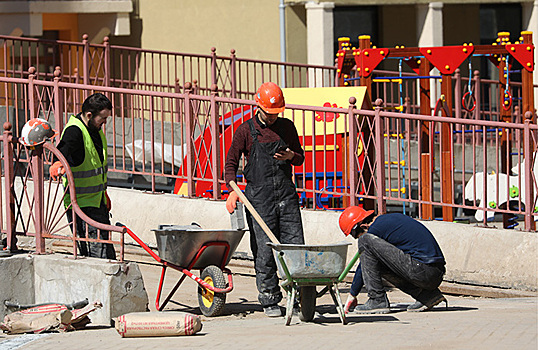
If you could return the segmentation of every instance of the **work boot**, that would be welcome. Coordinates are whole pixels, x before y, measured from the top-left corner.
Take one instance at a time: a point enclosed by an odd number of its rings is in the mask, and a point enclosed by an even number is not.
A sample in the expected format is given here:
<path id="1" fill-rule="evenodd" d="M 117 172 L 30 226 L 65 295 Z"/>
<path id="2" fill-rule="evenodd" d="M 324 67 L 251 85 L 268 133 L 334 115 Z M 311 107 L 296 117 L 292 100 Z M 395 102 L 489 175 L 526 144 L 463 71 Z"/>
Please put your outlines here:
<path id="1" fill-rule="evenodd" d="M 430 292 L 431 295 L 427 296 L 425 303 L 423 303 L 417 300 L 414 304 L 408 306 L 407 309 L 408 312 L 419 312 L 431 310 L 435 306 L 441 303 L 441 302 L 445 302 L 447 309 L 448 307 L 448 303 L 445 297 L 441 293 L 438 289 Z"/>
<path id="2" fill-rule="evenodd" d="M 277 305 L 271 305 L 273 306 L 268 306 L 263 308 L 264 312 L 265 315 L 269 317 L 278 317 L 282 316 L 282 313 L 280 307 Z"/>
<path id="3" fill-rule="evenodd" d="M 367 302 L 364 304 L 357 305 L 352 313 L 365 314 L 386 314 L 390 312 L 390 304 L 386 294 L 382 297 L 378 298 L 369 298 Z"/>

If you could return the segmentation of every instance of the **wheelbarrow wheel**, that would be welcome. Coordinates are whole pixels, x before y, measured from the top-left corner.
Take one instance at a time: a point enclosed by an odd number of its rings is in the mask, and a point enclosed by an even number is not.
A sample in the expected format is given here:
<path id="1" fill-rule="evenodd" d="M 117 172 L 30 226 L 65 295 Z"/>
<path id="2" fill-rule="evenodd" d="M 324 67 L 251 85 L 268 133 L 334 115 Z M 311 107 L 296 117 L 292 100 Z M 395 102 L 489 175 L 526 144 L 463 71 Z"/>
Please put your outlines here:
<path id="1" fill-rule="evenodd" d="M 198 289 L 198 300 L 200 309 L 203 315 L 211 317 L 220 315 L 224 306 L 226 298 L 226 293 L 216 293 L 200 286 Z M 226 281 L 223 273 L 221 269 L 214 265 L 210 265 L 203 270 L 201 274 L 201 279 L 213 287 L 222 289 L 226 288 Z"/>
<path id="2" fill-rule="evenodd" d="M 299 295 L 299 300 L 300 306 L 299 317 L 301 321 L 305 322 L 309 322 L 313 320 L 315 312 L 316 304 L 316 300 L 317 294 L 315 286 L 304 286 L 300 288 Z"/>

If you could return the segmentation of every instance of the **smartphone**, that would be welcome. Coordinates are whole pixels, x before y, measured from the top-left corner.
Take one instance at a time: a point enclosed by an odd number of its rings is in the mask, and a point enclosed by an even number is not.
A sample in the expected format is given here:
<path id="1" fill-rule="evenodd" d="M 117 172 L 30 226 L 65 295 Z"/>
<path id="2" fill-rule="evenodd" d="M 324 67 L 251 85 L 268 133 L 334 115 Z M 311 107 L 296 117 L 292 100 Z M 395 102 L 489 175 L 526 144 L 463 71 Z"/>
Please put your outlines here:
<path id="1" fill-rule="evenodd" d="M 288 147 L 289 146 L 281 146 L 277 149 L 276 153 L 282 153 L 286 151 Z"/>

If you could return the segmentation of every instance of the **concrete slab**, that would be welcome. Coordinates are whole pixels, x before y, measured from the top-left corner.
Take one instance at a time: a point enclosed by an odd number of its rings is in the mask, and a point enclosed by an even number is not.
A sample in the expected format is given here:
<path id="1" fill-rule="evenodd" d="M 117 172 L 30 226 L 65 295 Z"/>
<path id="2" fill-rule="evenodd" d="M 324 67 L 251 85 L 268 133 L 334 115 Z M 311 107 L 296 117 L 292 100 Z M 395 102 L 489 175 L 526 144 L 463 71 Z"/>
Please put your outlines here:
<path id="1" fill-rule="evenodd" d="M 119 263 L 93 258 L 87 258 L 74 260 L 60 255 L 44 255 L 35 257 L 35 303 L 52 302 L 69 303 L 82 300 L 86 298 L 91 302 L 99 300 L 103 303 L 103 308 L 92 313 L 90 317 L 93 324 L 111 325 L 111 319 L 128 312 L 147 311 L 148 299 L 141 273 L 136 263 Z"/>
<path id="2" fill-rule="evenodd" d="M 31 304 L 35 303 L 34 281 L 34 261 L 31 255 L 23 254 L 25 255 L 16 255 L 9 257 L 0 258 L 0 321 L 9 311 L 5 308 L 4 301 L 8 301 L 20 304 Z"/>
<path id="3" fill-rule="evenodd" d="M 119 263 L 98 259 L 88 258 L 74 260 L 63 255 L 30 255 L 24 254 L 0 259 L 1 282 L 0 287 L 0 320 L 10 311 L 3 306 L 6 300 L 24 305 L 55 302 L 69 304 L 77 301 L 81 301 L 87 298 L 91 302 L 100 300 L 103 304 L 103 308 L 91 313 L 90 317 L 93 324 L 110 325 L 113 318 L 126 313 L 147 310 L 148 298 L 141 272 L 137 264 L 133 262 Z"/>

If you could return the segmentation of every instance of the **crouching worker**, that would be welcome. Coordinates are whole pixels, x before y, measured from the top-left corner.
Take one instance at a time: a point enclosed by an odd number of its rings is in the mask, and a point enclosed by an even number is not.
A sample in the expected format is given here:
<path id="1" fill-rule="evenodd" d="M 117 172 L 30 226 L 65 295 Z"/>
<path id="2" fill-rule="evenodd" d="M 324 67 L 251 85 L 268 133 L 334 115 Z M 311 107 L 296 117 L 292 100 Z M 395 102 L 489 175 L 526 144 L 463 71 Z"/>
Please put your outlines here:
<path id="1" fill-rule="evenodd" d="M 355 313 L 382 314 L 390 312 L 390 304 L 382 283 L 382 277 L 404 292 L 412 296 L 417 302 L 407 307 L 407 311 L 414 312 L 429 310 L 441 302 L 448 303 L 438 288 L 445 272 L 445 259 L 439 246 L 432 234 L 424 225 L 410 217 L 398 213 L 394 213 L 375 216 L 373 210 L 367 211 L 355 205 L 346 209 L 339 218 L 339 226 L 346 236 L 350 235 L 358 240 L 360 256 L 360 262 L 355 275 L 346 305 L 346 312 L 354 309 Z M 357 296 L 364 283 L 369 297 L 365 304 L 357 305 Z"/>

